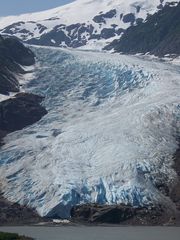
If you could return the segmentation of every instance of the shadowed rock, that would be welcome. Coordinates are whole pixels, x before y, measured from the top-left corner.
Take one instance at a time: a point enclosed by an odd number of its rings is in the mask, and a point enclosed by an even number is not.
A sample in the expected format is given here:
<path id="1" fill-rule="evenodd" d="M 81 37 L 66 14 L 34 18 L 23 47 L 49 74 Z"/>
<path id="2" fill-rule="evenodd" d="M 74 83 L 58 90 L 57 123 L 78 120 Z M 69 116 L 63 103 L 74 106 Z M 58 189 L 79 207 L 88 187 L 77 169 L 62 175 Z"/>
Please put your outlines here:
<path id="1" fill-rule="evenodd" d="M 38 215 L 36 211 L 25 206 L 20 206 L 20 205 L 16 203 L 12 203 L 7 200 L 3 197 L 1 193 L 0 194 L 0 225 L 11 225 L 24 224 L 37 223 L 43 220 L 42 219 L 39 215 Z"/>
<path id="2" fill-rule="evenodd" d="M 116 53 L 117 52 L 127 53 L 129 54 L 144 53 L 144 54 L 148 52 L 157 56 L 162 57 L 167 54 L 171 54 L 180 55 L 180 2 L 177 6 L 172 3 L 168 3 L 161 10 L 157 12 L 153 15 L 148 16 L 144 23 L 140 18 L 136 20 L 137 25 L 132 26 L 127 29 L 122 37 L 118 40 L 114 40 L 112 43 L 105 47 L 106 50 L 114 49 Z M 126 15 L 122 18 L 124 22 L 129 22 L 133 23 L 135 18 L 131 15 Z"/>
<path id="3" fill-rule="evenodd" d="M 141 208 L 135 208 L 131 206 L 122 204 L 120 205 L 103 205 L 91 204 L 87 204 L 85 205 L 81 205 L 73 207 L 71 211 L 71 215 L 73 219 L 73 220 L 81 222 L 98 223 L 121 224 L 144 225 L 154 225 L 167 223 L 169 220 L 171 215 L 161 206 L 160 205 Z"/>
<path id="4" fill-rule="evenodd" d="M 19 130 L 40 120 L 47 112 L 44 107 L 43 107 L 39 104 L 43 101 L 43 97 L 37 95 L 25 93 L 20 93 L 15 96 L 15 98 L 11 98 L 2 102 L 0 102 L 0 137 L 4 137 L 6 134 L 14 131 Z"/>
<path id="5" fill-rule="evenodd" d="M 123 22 L 125 23 L 129 23 L 133 24 L 135 21 L 135 15 L 131 13 L 124 15 L 123 18 Z"/>
<path id="6" fill-rule="evenodd" d="M 21 74 L 25 73 L 25 72 L 20 65 L 29 66 L 34 64 L 35 63 L 35 59 L 34 55 L 31 50 L 25 47 L 24 46 L 21 42 L 14 38 L 6 37 L 2 37 L 0 34 L 0 94 L 8 94 L 8 92 L 18 92 L 19 90 L 19 83 L 17 79 L 17 74 Z"/>

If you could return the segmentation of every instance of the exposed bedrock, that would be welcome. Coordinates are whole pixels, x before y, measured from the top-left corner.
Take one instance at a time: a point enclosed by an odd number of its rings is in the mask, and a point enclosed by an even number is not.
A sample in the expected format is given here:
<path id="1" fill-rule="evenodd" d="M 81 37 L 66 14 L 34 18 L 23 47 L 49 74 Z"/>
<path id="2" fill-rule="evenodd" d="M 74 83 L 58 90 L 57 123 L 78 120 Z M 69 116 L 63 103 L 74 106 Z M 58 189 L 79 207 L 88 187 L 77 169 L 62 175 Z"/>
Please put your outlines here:
<path id="1" fill-rule="evenodd" d="M 20 205 L 16 203 L 12 203 L 7 200 L 3 197 L 1 193 L 0 194 L 0 225 L 11 225 L 24 224 L 37 223 L 43 219 L 38 215 L 36 211 L 25 206 L 20 206 Z"/>
<path id="2" fill-rule="evenodd" d="M 122 37 L 118 41 L 117 39 L 105 47 L 106 50 L 114 49 L 117 52 L 121 52 L 127 54 L 146 53 L 150 53 L 157 56 L 162 57 L 167 54 L 176 55 L 180 55 L 180 3 L 177 4 L 174 2 L 167 4 L 159 11 L 152 15 L 148 16 L 144 23 L 140 17 L 136 19 L 132 14 L 128 14 L 123 17 L 123 22 L 131 22 L 132 26 L 127 29 Z M 132 24 L 136 21 L 137 24 L 135 25 Z"/>
<path id="3" fill-rule="evenodd" d="M 24 46 L 21 42 L 14 38 L 10 37 L 5 37 L 0 35 L 0 94 L 9 94 L 9 92 L 19 92 L 20 85 L 17 78 L 17 75 L 25 73 L 24 69 L 20 66 L 29 66 L 34 64 L 35 62 L 35 57 L 32 51 Z"/>
<path id="4" fill-rule="evenodd" d="M 0 49 L 4 56 L 10 57 L 15 62 L 25 66 L 30 66 L 34 64 L 35 62 L 35 56 L 33 52 L 28 48 L 23 45 L 18 39 L 11 37 L 7 37 L 3 36 L 5 37 L 1 37 L 1 47 Z"/>
<path id="5" fill-rule="evenodd" d="M 150 206 L 147 208 L 144 207 L 140 208 L 135 208 L 129 205 L 102 205 L 92 204 L 89 204 L 85 205 L 80 205 L 72 208 L 71 213 L 72 219 L 76 221 L 82 222 L 95 223 L 121 224 L 144 225 L 155 225 L 163 224 L 168 223 L 171 215 L 166 211 L 164 207 L 160 205 L 154 206 Z"/>
<path id="6" fill-rule="evenodd" d="M 2 102 L 0 102 L 0 138 L 4 137 L 6 134 L 14 131 L 19 130 L 38 121 L 47 113 L 46 109 L 42 106 L 39 104 L 42 102 L 43 98 L 42 96 L 26 93 L 19 93 L 13 98 L 11 98 Z"/>

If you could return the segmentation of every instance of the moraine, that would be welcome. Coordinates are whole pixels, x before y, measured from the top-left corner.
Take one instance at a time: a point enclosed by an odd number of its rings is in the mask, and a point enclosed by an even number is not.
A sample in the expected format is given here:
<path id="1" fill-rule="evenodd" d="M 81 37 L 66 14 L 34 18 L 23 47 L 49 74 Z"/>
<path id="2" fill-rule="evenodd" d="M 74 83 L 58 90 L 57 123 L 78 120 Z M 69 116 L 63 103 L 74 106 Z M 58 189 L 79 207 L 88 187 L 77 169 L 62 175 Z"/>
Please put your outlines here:
<path id="1" fill-rule="evenodd" d="M 58 216 L 64 218 L 69 217 L 71 207 L 80 203 L 94 203 L 105 204 L 128 203 L 136 207 L 149 205 L 153 203 L 159 203 L 172 204 L 170 200 L 161 193 L 156 186 L 165 182 L 169 187 L 177 176 L 172 167 L 173 163 L 172 157 L 178 147 L 176 139 L 178 135 L 179 97 L 179 67 L 156 61 L 146 60 L 136 57 L 114 54 L 55 49 L 51 48 L 33 47 L 38 62 L 33 80 L 26 85 L 26 90 L 46 96 L 44 104 L 49 113 L 37 123 L 20 131 L 11 134 L 5 139 L 6 143 L 0 150 L 0 174 L 5 197 L 12 201 L 17 201 L 21 204 L 26 204 L 31 207 L 35 207 L 41 216 Z"/>

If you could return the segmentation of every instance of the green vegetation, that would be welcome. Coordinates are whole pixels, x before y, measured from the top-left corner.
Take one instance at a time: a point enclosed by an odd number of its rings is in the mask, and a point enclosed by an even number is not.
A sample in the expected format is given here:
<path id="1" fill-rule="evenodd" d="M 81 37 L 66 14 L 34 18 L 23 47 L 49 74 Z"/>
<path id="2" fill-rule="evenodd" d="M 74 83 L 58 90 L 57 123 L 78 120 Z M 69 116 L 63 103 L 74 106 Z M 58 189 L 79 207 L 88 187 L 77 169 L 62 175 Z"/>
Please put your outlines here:
<path id="1" fill-rule="evenodd" d="M 176 6 L 171 4 L 167 4 L 164 8 L 153 15 L 148 16 L 145 22 L 140 23 L 136 26 L 132 26 L 129 28 L 127 30 L 120 40 L 116 40 L 107 47 L 109 48 L 114 48 L 118 52 L 128 53 L 132 54 L 139 53 L 145 53 L 149 52 L 158 56 L 163 56 L 167 54 L 175 54 L 180 55 L 180 3 Z"/>
<path id="2" fill-rule="evenodd" d="M 18 234 L 12 233 L 8 233 L 0 232 L 0 240 L 32 240 L 32 238 L 30 238 L 23 236 L 19 236 Z"/>

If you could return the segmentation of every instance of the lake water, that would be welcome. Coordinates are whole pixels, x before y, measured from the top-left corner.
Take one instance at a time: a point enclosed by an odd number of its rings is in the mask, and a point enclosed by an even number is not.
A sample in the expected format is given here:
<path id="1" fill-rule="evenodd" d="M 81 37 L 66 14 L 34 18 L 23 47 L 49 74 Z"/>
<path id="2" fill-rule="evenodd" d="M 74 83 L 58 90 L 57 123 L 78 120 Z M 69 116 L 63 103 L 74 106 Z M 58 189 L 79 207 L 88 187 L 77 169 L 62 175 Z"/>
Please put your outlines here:
<path id="1" fill-rule="evenodd" d="M 69 227 L 70 226 L 64 227 L 28 227 L 25 226 L 21 227 L 0 227 L 0 231 L 13 232 L 23 235 L 31 236 L 37 240 L 180 240 L 180 227 L 87 227 L 83 226 Z"/>

